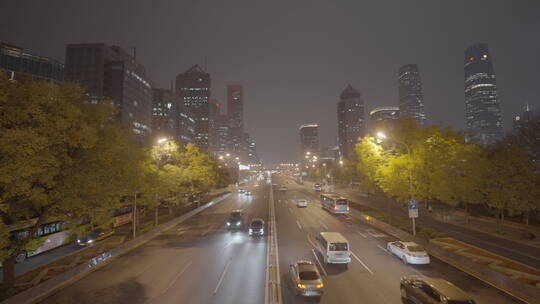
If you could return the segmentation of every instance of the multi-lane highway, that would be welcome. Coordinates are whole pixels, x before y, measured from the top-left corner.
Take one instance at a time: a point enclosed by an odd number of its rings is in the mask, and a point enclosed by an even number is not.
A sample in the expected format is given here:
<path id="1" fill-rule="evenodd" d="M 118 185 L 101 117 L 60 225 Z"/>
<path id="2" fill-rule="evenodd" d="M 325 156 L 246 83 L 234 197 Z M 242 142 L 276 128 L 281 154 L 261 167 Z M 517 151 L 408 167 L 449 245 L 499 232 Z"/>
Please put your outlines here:
<path id="1" fill-rule="evenodd" d="M 267 255 L 267 238 L 248 237 L 247 230 L 235 232 L 227 231 L 224 227 L 229 214 L 233 209 L 243 209 L 245 222 L 257 216 L 267 221 L 271 187 L 263 181 L 251 181 L 245 188 L 253 191 L 253 197 L 234 192 L 228 198 L 116 260 L 44 300 L 43 303 L 229 303 L 264 303 Z M 401 303 L 399 291 L 399 279 L 406 274 L 421 274 L 446 278 L 474 296 L 478 303 L 521 303 L 515 299 L 480 281 L 434 258 L 430 265 L 420 267 L 406 265 L 386 252 L 384 245 L 393 238 L 362 223 L 352 214 L 348 216 L 330 214 L 320 208 L 317 193 L 283 176 L 274 176 L 273 183 L 287 186 L 289 191 L 283 192 L 274 187 L 273 192 L 283 303 L 319 302 L 324 303 Z M 306 299 L 293 295 L 289 273 L 289 264 L 297 260 L 310 260 L 317 263 L 325 282 L 325 294 L 319 299 Z M 317 262 L 323 260 L 314 253 L 314 236 L 321 231 L 336 231 L 342 233 L 349 241 L 353 254 L 349 267 L 329 266 Z M 309 201 L 308 208 L 297 208 L 292 200 L 305 198 Z"/>
<path id="2" fill-rule="evenodd" d="M 136 249 L 44 300 L 43 303 L 178 303 L 264 303 L 266 268 L 266 238 L 250 237 L 245 231 L 231 232 L 224 229 L 229 213 L 235 209 L 243 209 L 246 223 L 252 218 L 257 217 L 267 220 L 270 186 L 263 182 L 256 188 L 253 182 L 246 187 L 253 191 L 253 197 L 234 193 L 221 202 Z"/>
<path id="3" fill-rule="evenodd" d="M 320 207 L 317 193 L 286 178 L 274 178 L 274 183 L 286 186 L 288 190 L 284 192 L 275 189 L 275 203 L 283 301 L 285 303 L 300 303 L 318 301 L 322 303 L 400 303 L 399 281 L 402 276 L 412 274 L 421 274 L 429 276 L 441 277 L 457 285 L 474 296 L 478 303 L 522 303 L 490 286 L 432 257 L 430 265 L 418 266 L 406 265 L 386 251 L 386 243 L 395 239 L 360 222 L 352 216 L 332 215 Z M 306 300 L 295 296 L 291 286 L 288 270 L 290 263 L 300 259 L 306 259 L 318 263 L 325 285 L 325 294 L 319 299 Z M 333 231 L 342 233 L 349 240 L 352 253 L 352 261 L 347 268 L 337 265 L 328 266 L 317 262 L 324 260 L 314 252 L 314 236 L 323 231 Z M 308 208 L 297 208 L 292 201 L 300 198 L 309 200 Z"/>

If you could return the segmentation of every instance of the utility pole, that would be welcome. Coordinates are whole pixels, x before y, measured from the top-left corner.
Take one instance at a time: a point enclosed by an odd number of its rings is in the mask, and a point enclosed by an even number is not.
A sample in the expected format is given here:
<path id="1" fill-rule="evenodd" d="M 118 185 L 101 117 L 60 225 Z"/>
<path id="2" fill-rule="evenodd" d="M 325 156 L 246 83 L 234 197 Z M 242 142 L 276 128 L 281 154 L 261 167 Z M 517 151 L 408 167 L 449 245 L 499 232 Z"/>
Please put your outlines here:
<path id="1" fill-rule="evenodd" d="M 135 239 L 136 235 L 136 228 L 137 210 L 137 200 L 136 202 L 137 196 L 137 191 L 135 191 L 134 200 L 133 217 L 133 221 L 132 219 L 133 225 L 133 239 Z"/>

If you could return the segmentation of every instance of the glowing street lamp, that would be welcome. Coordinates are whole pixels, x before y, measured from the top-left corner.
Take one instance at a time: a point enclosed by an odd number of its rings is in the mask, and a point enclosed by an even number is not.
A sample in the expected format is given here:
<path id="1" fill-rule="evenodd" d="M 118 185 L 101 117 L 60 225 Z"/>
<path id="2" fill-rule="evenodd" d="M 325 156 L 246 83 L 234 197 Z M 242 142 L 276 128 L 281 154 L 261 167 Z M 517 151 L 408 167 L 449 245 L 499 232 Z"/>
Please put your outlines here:
<path id="1" fill-rule="evenodd" d="M 160 137 L 157 141 L 158 144 L 161 144 L 166 142 L 167 140 L 167 138 L 163 137 L 161 139 Z"/>
<path id="2" fill-rule="evenodd" d="M 378 133 L 377 131 L 376 137 L 382 140 L 386 139 L 387 137 L 384 132 L 379 131 Z"/>

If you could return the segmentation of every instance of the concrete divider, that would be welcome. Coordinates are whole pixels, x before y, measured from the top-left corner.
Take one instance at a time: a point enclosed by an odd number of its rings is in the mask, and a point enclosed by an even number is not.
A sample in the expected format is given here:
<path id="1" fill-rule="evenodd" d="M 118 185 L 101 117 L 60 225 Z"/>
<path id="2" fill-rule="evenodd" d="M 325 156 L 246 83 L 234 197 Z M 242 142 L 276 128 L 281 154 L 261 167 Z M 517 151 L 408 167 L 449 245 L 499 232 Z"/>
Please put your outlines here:
<path id="1" fill-rule="evenodd" d="M 524 283 L 514 279 L 487 266 L 476 263 L 470 259 L 448 250 L 438 245 L 419 238 L 415 237 L 408 233 L 387 224 L 383 222 L 379 221 L 372 217 L 361 213 L 361 220 L 366 223 L 387 233 L 403 241 L 411 241 L 423 246 L 429 254 L 461 270 L 519 299 L 528 303 L 535 304 L 540 303 L 540 288 L 530 285 Z"/>
<path id="2" fill-rule="evenodd" d="M 115 258 L 132 250 L 140 246 L 154 238 L 163 232 L 170 229 L 206 209 L 220 202 L 231 194 L 226 194 L 218 198 L 179 217 L 168 222 L 162 224 L 150 231 L 109 251 L 103 253 L 78 266 L 77 266 L 34 287 L 28 289 L 0 303 L 3 304 L 26 304 L 35 303 L 45 298 L 60 289 L 82 278 L 92 272 L 104 266 Z"/>

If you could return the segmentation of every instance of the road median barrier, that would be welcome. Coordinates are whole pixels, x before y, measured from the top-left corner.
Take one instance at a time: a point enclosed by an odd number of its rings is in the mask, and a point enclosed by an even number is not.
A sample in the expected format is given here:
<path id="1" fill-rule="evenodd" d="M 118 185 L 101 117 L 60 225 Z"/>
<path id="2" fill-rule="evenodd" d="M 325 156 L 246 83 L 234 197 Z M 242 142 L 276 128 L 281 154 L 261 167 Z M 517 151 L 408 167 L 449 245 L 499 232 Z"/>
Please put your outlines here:
<path id="1" fill-rule="evenodd" d="M 529 273 L 531 268 L 509 259 L 501 257 L 492 253 L 459 241 L 448 241 L 452 238 L 442 238 L 429 241 L 415 237 L 408 233 L 376 219 L 372 216 L 360 212 L 360 219 L 364 222 L 386 233 L 404 241 L 411 241 L 423 246 L 429 254 L 444 262 L 485 282 L 502 291 L 527 303 L 535 304 L 540 303 L 540 286 L 534 281 L 528 280 L 535 277 L 535 273 Z M 505 270 L 505 272 L 500 271 L 502 266 Z"/>
<path id="2" fill-rule="evenodd" d="M 227 198 L 231 194 L 226 194 L 209 202 L 178 217 L 163 224 L 159 225 L 150 231 L 136 238 L 126 242 L 117 247 L 93 257 L 85 262 L 75 267 L 57 275 L 35 286 L 25 290 L 1 302 L 3 304 L 26 304 L 35 303 L 43 299 L 62 288 L 80 279 L 94 271 L 106 265 L 116 258 L 142 245 L 151 240 L 163 232 L 170 229 L 197 214 Z"/>

